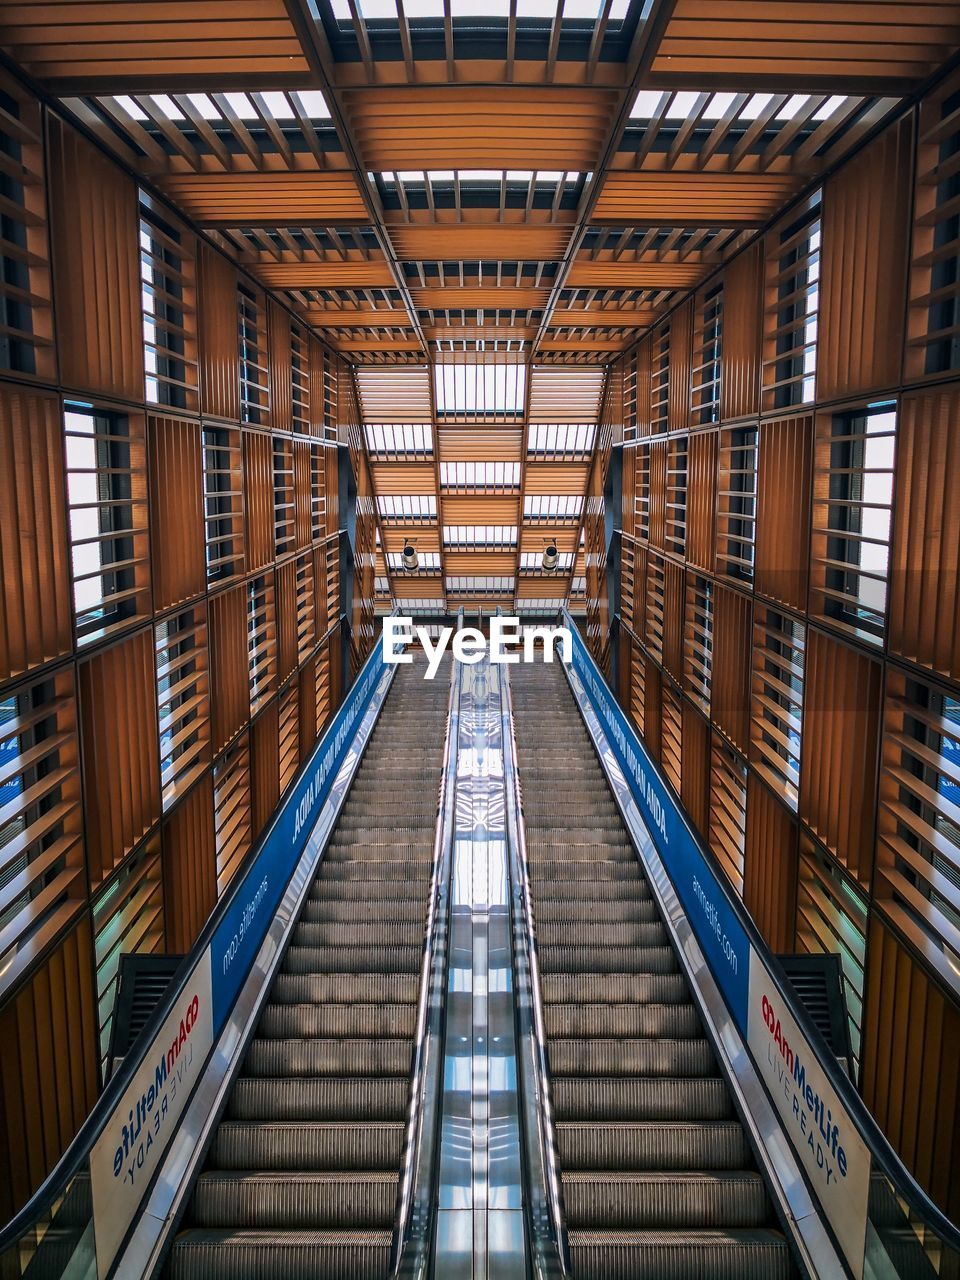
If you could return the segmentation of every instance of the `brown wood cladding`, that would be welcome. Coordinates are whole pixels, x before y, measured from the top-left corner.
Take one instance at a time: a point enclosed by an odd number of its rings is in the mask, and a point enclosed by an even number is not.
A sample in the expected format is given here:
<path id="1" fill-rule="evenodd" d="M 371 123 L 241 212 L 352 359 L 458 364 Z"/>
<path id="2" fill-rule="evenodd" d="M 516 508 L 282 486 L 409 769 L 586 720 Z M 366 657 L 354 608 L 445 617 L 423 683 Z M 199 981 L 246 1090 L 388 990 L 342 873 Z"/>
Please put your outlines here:
<path id="1" fill-rule="evenodd" d="M 78 664 L 79 715 L 83 761 L 83 790 L 86 821 L 88 874 L 92 886 L 98 885 L 141 840 L 160 816 L 160 785 L 153 629 L 148 627 L 128 636 Z"/>
<path id="2" fill-rule="evenodd" d="M 690 423 L 690 389 L 692 374 L 693 314 L 695 307 L 691 297 L 675 311 L 671 319 L 670 328 L 668 405 L 668 426 L 671 431 L 686 430 Z"/>
<path id="3" fill-rule="evenodd" d="M 290 432 L 293 428 L 291 332 L 291 320 L 288 312 L 270 297 L 267 301 L 267 328 L 269 357 L 269 399 L 271 410 L 271 424 L 275 430 Z"/>
<path id="4" fill-rule="evenodd" d="M 743 900 L 771 950 L 777 954 L 794 951 L 799 850 L 798 827 L 793 816 L 752 771 L 748 774 L 744 866 Z"/>
<path id="5" fill-rule="evenodd" d="M 51 201 L 51 232 L 61 384 L 71 389 L 136 401 L 144 400 L 143 337 L 141 303 L 138 194 L 136 183 L 84 138 L 53 116 L 49 116 L 48 178 Z"/>
<path id="6" fill-rule="evenodd" d="M 874 833 L 877 798 L 878 741 L 881 712 L 882 667 L 878 660 L 812 627 L 808 629 L 799 809 L 800 815 L 845 868 L 868 889 L 872 878 Z"/>
<path id="7" fill-rule="evenodd" d="M 251 430 L 243 430 L 243 466 L 244 474 L 246 571 L 253 572 L 273 562 L 275 554 L 274 530 L 273 443 L 270 434 Z"/>
<path id="8" fill-rule="evenodd" d="M 279 740 L 278 697 L 273 697 L 251 726 L 251 765 L 254 829 L 259 831 L 270 817 L 279 799 Z"/>
<path id="9" fill-rule="evenodd" d="M 903 117 L 840 169 L 825 185 L 823 198 L 821 279 L 817 369 L 817 399 L 826 400 L 893 387 L 900 381 L 907 281 L 906 247 L 910 208 L 910 187 L 902 177 L 912 170 L 912 119 Z"/>
<path id="10" fill-rule="evenodd" d="M 683 756 L 682 760 L 681 797 L 683 805 L 701 837 L 706 839 L 709 826 L 710 767 L 710 724 L 694 707 L 690 702 L 684 699 L 682 709 Z"/>
<path id="11" fill-rule="evenodd" d="M 154 608 L 158 612 L 182 603 L 204 593 L 205 585 L 204 514 L 201 429 L 198 422 L 148 414 L 147 423 L 151 536 L 151 568 Z"/>
<path id="12" fill-rule="evenodd" d="M 960 1143 L 960 1079 L 956 1067 L 960 1051 L 960 1012 L 876 912 L 871 915 L 868 944 L 870 960 L 867 983 L 862 1052 L 861 1093 L 901 1158 L 930 1195 L 954 1221 L 960 1216 L 960 1164 L 955 1157 Z"/>
<path id="13" fill-rule="evenodd" d="M 54 1166 L 96 1101 L 98 1088 L 96 1028 L 98 1024 L 93 979 L 93 952 L 89 917 L 82 917 L 37 969 L 31 980 L 0 1012 L 0 1211 L 6 1221 Z"/>
<path id="14" fill-rule="evenodd" d="M 752 602 L 748 597 L 729 587 L 717 583 L 714 599 L 714 641 L 711 698 L 712 720 L 743 754 L 747 753 L 749 738 L 750 649 Z"/>
<path id="15" fill-rule="evenodd" d="M 250 712 L 249 673 L 247 642 L 247 585 L 240 584 L 210 597 L 208 604 L 208 616 L 212 713 L 211 718 L 212 748 L 215 756 L 236 736 L 248 721 Z"/>
<path id="16" fill-rule="evenodd" d="M 722 338 L 721 416 L 723 422 L 754 416 L 759 412 L 760 388 L 761 289 L 763 265 L 761 244 L 753 244 L 732 261 L 724 271 Z"/>
<path id="17" fill-rule="evenodd" d="M 755 588 L 758 593 L 802 612 L 806 609 L 811 515 L 811 472 L 813 453 L 813 418 L 810 414 L 760 423 L 758 459 Z"/>
<path id="18" fill-rule="evenodd" d="M 0 683 L 20 676 L 35 667 L 71 652 L 73 642 L 62 445 L 59 406 L 56 396 L 3 384 L 0 388 L 0 488 L 0 597 Z"/>
<path id="19" fill-rule="evenodd" d="M 163 882 L 166 946 L 170 953 L 186 953 L 197 937 L 216 901 L 217 893 L 216 858 L 212 774 L 208 772 L 172 812 L 164 827 L 163 838 Z"/>
<path id="20" fill-rule="evenodd" d="M 890 563 L 889 650 L 953 680 L 960 680 L 960 390 L 955 386 L 946 389 L 908 394 L 902 399 L 899 426 L 893 532 Z"/>
<path id="21" fill-rule="evenodd" d="M 240 374 L 238 336 L 237 268 L 207 243 L 201 241 L 198 254 L 201 405 L 203 416 L 235 422 L 240 420 Z"/>
<path id="22" fill-rule="evenodd" d="M 718 450 L 718 434 L 714 431 L 692 433 L 689 439 L 687 513 L 687 563 L 713 573 L 715 556 L 715 528 Z"/>

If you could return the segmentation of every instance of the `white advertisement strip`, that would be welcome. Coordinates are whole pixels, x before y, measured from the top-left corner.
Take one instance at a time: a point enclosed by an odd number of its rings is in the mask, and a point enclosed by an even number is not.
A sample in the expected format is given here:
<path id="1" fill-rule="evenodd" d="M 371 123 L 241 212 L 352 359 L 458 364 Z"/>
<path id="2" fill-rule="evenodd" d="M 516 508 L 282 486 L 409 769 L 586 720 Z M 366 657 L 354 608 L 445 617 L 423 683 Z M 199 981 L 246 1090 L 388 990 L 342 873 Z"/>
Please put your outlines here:
<path id="1" fill-rule="evenodd" d="M 816 1195 L 855 1277 L 859 1280 L 863 1273 L 870 1172 L 870 1154 L 819 1064 L 808 1043 L 777 992 L 758 955 L 754 954 L 750 968 L 748 1007 L 748 1045 L 789 1136 L 802 1161 Z"/>
<path id="2" fill-rule="evenodd" d="M 104 1280 L 129 1226 L 140 1207 L 142 1195 L 170 1139 L 212 1045 L 213 1033 L 210 955 L 209 947 L 201 958 L 183 992 L 146 1054 L 140 1067 L 91 1152 L 90 1165 L 98 1276 Z"/>

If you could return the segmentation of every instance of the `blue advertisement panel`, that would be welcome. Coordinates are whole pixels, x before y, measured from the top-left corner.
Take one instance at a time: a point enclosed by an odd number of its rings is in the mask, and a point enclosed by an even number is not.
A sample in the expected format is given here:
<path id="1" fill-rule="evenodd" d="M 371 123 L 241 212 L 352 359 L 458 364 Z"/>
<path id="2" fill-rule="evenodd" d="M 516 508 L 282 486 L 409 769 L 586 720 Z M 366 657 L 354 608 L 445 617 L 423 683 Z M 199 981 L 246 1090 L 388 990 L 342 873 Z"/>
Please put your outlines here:
<path id="1" fill-rule="evenodd" d="M 212 992 L 214 1036 L 219 1033 L 258 951 L 340 767 L 346 757 L 358 725 L 385 670 L 381 645 L 377 645 L 338 713 L 316 747 L 308 765 L 282 807 L 264 843 L 244 877 L 243 882 L 215 932 L 211 942 Z"/>
<path id="2" fill-rule="evenodd" d="M 573 638 L 573 667 L 598 717 L 686 913 L 713 974 L 742 1033 L 747 1033 L 749 973 L 751 950 L 747 934 L 726 897 L 719 880 L 708 863 L 642 743 L 605 684 L 575 627 L 571 627 Z"/>

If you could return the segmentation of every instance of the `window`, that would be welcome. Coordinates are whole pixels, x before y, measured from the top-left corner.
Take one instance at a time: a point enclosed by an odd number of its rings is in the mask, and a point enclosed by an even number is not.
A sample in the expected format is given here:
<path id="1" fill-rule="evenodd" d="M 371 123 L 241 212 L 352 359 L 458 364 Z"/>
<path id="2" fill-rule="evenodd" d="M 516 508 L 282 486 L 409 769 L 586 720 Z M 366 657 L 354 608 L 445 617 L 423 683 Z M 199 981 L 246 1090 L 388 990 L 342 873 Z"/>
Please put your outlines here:
<path id="1" fill-rule="evenodd" d="M 274 436 L 273 443 L 274 532 L 276 556 L 278 560 L 296 548 L 296 509 L 293 443 L 288 437 Z"/>
<path id="2" fill-rule="evenodd" d="M 686 608 L 684 658 L 684 687 L 704 712 L 709 716 L 713 662 L 714 586 L 712 580 L 702 575 L 688 571 L 686 585 Z"/>
<path id="3" fill-rule="evenodd" d="M 668 781 L 679 797 L 681 789 L 682 735 L 682 706 L 680 696 L 668 681 L 664 681 L 662 695 L 661 765 Z"/>
<path id="4" fill-rule="evenodd" d="M 240 371 L 240 399 L 241 421 L 247 424 L 262 424 L 266 422 L 268 410 L 268 380 L 265 306 L 262 293 L 245 284 L 239 284 L 238 289 L 238 328 Z"/>
<path id="5" fill-rule="evenodd" d="M 908 348 L 908 361 L 916 375 L 942 373 L 960 368 L 960 176 L 957 159 L 960 154 L 960 130 L 956 118 L 960 102 L 955 76 L 926 98 L 921 108 L 920 143 L 918 152 L 914 250 L 914 306 L 919 312 L 917 323 L 918 334 Z"/>
<path id="6" fill-rule="evenodd" d="M 812 547 L 812 610 L 868 642 L 881 643 L 885 628 L 896 420 L 893 404 L 877 404 L 860 411 L 820 416 L 817 426 Z"/>
<path id="7" fill-rule="evenodd" d="M 303 663 L 314 647 L 316 636 L 316 618 L 314 596 L 314 570 L 312 554 L 308 552 L 296 559 L 295 566 L 296 630 L 297 644 L 297 665 Z"/>
<path id="8" fill-rule="evenodd" d="M 140 260 L 147 403 L 194 410 L 197 406 L 197 376 L 194 279 L 193 265 L 184 249 L 184 236 L 173 223 L 163 219 L 152 209 L 147 199 L 141 193 L 140 216 Z"/>
<path id="9" fill-rule="evenodd" d="M 65 412 L 66 455 L 76 634 L 80 645 L 103 636 L 109 629 L 148 611 L 145 458 L 142 422 L 125 415 L 68 403 Z"/>
<path id="10" fill-rule="evenodd" d="M 445 548 L 453 550 L 492 549 L 508 549 L 516 546 L 518 535 L 518 526 L 492 525 L 480 526 L 443 526 L 443 544 Z"/>
<path id="11" fill-rule="evenodd" d="M 665 549 L 675 556 L 684 557 L 686 542 L 688 470 L 688 439 L 686 435 L 669 440 L 666 469 L 664 531 Z"/>
<path id="12" fill-rule="evenodd" d="M 234 876 L 251 846 L 253 837 L 252 824 L 250 754 L 246 739 L 233 746 L 215 765 L 213 774 L 218 897 L 222 894 Z"/>
<path id="13" fill-rule="evenodd" d="M 437 505 L 435 495 L 380 495 L 377 499 L 377 505 L 380 516 L 384 521 L 391 521 L 395 523 L 414 522 L 434 522 L 437 517 Z"/>
<path id="14" fill-rule="evenodd" d="M 635 526 L 637 539 L 644 542 L 649 541 L 650 535 L 651 481 L 651 444 L 645 443 L 636 446 L 635 453 Z"/>
<path id="15" fill-rule="evenodd" d="M 795 812 L 798 806 L 798 795 L 803 694 L 805 629 L 803 624 L 772 608 L 761 607 L 758 602 L 754 627 L 754 665 L 751 742 L 754 767 Z"/>
<path id="16" fill-rule="evenodd" d="M 717 520 L 717 566 L 719 574 L 751 583 L 754 572 L 755 534 L 757 488 L 757 429 L 753 426 L 726 428 L 721 431 Z"/>
<path id="17" fill-rule="evenodd" d="M 518 416 L 523 413 L 525 399 L 526 367 L 524 363 L 483 363 L 478 361 L 467 363 L 438 362 L 434 367 L 435 402 L 437 415 L 477 418 L 481 417 Z"/>
<path id="18" fill-rule="evenodd" d="M 637 402 L 638 358 L 636 354 L 626 361 L 623 382 L 623 442 L 627 443 L 637 438 Z"/>
<path id="19" fill-rule="evenodd" d="M 223 582 L 243 572 L 244 560 L 242 513 L 243 489 L 240 433 L 236 428 L 216 427 L 203 427 L 203 451 L 206 553 L 207 577 L 209 582 Z"/>
<path id="20" fill-rule="evenodd" d="M 692 412 L 694 425 L 708 425 L 720 422 L 720 410 L 722 353 L 723 287 L 721 282 L 707 290 L 700 302 L 695 321 L 695 342 L 692 375 Z"/>
<path id="21" fill-rule="evenodd" d="M 374 424 L 365 424 L 366 443 L 371 459 L 377 461 L 408 460 L 412 457 L 427 459 L 433 456 L 432 430 L 429 424 L 400 423 L 396 424 Z"/>
<path id="22" fill-rule="evenodd" d="M 443 489 L 454 491 L 486 492 L 495 494 L 518 489 L 520 484 L 520 462 L 490 462 L 458 461 L 440 463 L 440 484 Z"/>
<path id="23" fill-rule="evenodd" d="M 210 755 L 210 737 L 206 621 L 200 608 L 189 608 L 155 625 L 156 663 L 161 775 L 164 811 L 169 809 L 203 771 Z"/>
<path id="24" fill-rule="evenodd" d="M 298 683 L 294 678 L 281 692 L 279 702 L 279 788 L 282 796 L 296 775 L 299 765 L 299 691 Z"/>
<path id="25" fill-rule="evenodd" d="M 714 735 L 711 754 L 709 844 L 722 869 L 738 894 L 742 895 L 744 863 L 746 796 L 746 767 L 735 752 Z"/>
<path id="26" fill-rule="evenodd" d="M 622 543 L 620 553 L 620 612 L 623 623 L 632 630 L 634 629 L 634 616 L 636 596 L 636 573 L 639 550 L 630 539 L 625 537 Z M 642 604 L 642 590 L 640 600 Z"/>
<path id="27" fill-rule="evenodd" d="M 248 580 L 246 585 L 247 599 L 248 655 L 251 716 L 255 715 L 275 691 L 277 675 L 277 635 L 275 613 L 275 592 L 274 575 L 271 571 Z"/>
<path id="28" fill-rule="evenodd" d="M 297 321 L 291 321 L 290 331 L 291 343 L 291 391 L 293 432 L 301 434 L 308 434 L 310 430 L 310 391 L 309 342 L 306 330 Z"/>
<path id="29" fill-rule="evenodd" d="M 582 497 L 575 495 L 533 495 L 527 494 L 524 498 L 523 516 L 525 521 L 551 523 L 577 523 L 580 519 L 583 503 Z"/>
<path id="30" fill-rule="evenodd" d="M 502 595 L 512 593 L 515 583 L 513 576 L 454 576 L 446 578 L 446 590 L 452 594 L 475 595 L 489 594 L 494 595 Z"/>
<path id="31" fill-rule="evenodd" d="M 806 210 L 782 229 L 770 233 L 774 247 L 768 261 L 767 292 L 774 300 L 767 310 L 764 370 L 765 408 L 779 408 L 811 403 L 815 396 L 815 386 L 820 264 L 820 191 L 809 197 Z"/>
<path id="32" fill-rule="evenodd" d="M 527 458 L 572 461 L 589 459 L 592 453 L 596 432 L 594 424 L 569 424 L 531 423 L 529 427 L 527 450 Z"/>
<path id="33" fill-rule="evenodd" d="M 656 435 L 667 431 L 669 416 L 669 372 L 670 350 L 670 325 L 667 321 L 654 334 L 652 346 L 651 399 L 651 434 Z"/>
<path id="34" fill-rule="evenodd" d="M 310 479 L 311 491 L 310 500 L 312 541 L 317 542 L 326 535 L 326 451 L 324 446 L 317 444 L 310 444 Z"/>
<path id="35" fill-rule="evenodd" d="M 43 945 L 67 923 L 85 893 L 73 676 L 63 672 L 0 699 L 0 988 L 12 982 Z"/>

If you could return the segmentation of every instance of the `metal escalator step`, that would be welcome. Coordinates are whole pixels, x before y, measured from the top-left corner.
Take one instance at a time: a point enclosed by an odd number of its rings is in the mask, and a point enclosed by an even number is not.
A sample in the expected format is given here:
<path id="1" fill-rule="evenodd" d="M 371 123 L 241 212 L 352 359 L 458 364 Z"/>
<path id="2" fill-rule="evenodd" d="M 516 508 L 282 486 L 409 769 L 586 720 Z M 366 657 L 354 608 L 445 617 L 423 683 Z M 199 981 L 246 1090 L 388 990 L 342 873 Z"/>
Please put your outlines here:
<path id="1" fill-rule="evenodd" d="M 271 1003 L 264 1009 L 258 1028 L 259 1037 L 288 1038 L 320 1037 L 325 1038 L 402 1037 L 413 1038 L 416 1024 L 416 1005 L 412 1003 L 338 1003 L 299 1003 Z"/>
<path id="2" fill-rule="evenodd" d="M 696 1123 L 620 1122 L 568 1122 L 557 1124 L 556 1134 L 561 1166 L 565 1173 L 581 1170 L 654 1170 L 658 1171 L 700 1169 L 723 1170 L 750 1167 L 751 1153 L 743 1129 L 738 1120 Z"/>
<path id="3" fill-rule="evenodd" d="M 619 811 L 610 796 L 584 797 L 571 791 L 546 797 L 526 798 L 523 804 L 523 811 L 529 825 L 533 827 L 557 827 L 557 817 L 575 826 L 586 825 L 578 819 L 584 818 L 589 824 L 598 818 L 608 824 L 618 817 Z"/>
<path id="4" fill-rule="evenodd" d="M 640 923 L 660 922 L 656 906 L 650 898 L 630 897 L 596 901 L 586 897 L 570 901 L 560 897 L 551 899 L 540 893 L 534 912 L 538 930 L 546 924 L 578 924 L 594 922 L 600 925 L 623 922 Z"/>
<path id="5" fill-rule="evenodd" d="M 216 1171 L 202 1173 L 196 1183 L 190 1211 L 192 1223 L 197 1226 L 292 1230 L 317 1229 L 342 1230 L 358 1227 L 368 1229 L 389 1229 L 393 1222 L 400 1173 L 378 1171 L 315 1173 L 248 1173 L 236 1171 Z"/>
<path id="6" fill-rule="evenodd" d="M 365 850 L 376 850 L 376 857 L 389 856 L 381 851 L 385 848 L 394 849 L 405 849 L 411 852 L 424 847 L 432 850 L 435 825 L 433 821 L 420 824 L 408 824 L 389 827 L 372 825 L 367 817 L 352 825 L 339 822 L 328 849 L 328 853 L 343 848 L 357 848 Z"/>
<path id="7" fill-rule="evenodd" d="M 702 1025 L 693 1003 L 656 1004 L 631 1002 L 623 1004 L 546 1004 L 544 1010 L 546 1027 L 552 1045 L 554 1038 L 629 1037 L 666 1037 L 670 1039 L 681 1039 L 702 1035 Z"/>
<path id="8" fill-rule="evenodd" d="M 432 879 L 432 858 L 429 854 L 418 860 L 413 859 L 409 846 L 404 846 L 405 858 L 402 854 L 396 858 L 358 859 L 350 855 L 350 849 L 343 849 L 344 856 L 337 861 L 325 856 L 319 878 L 311 889 L 311 898 L 323 897 L 329 891 L 325 886 L 333 881 L 336 885 L 335 893 L 342 897 L 363 896 L 368 893 L 388 892 L 395 895 L 397 882 L 408 882 L 410 886 L 427 889 Z"/>
<path id="9" fill-rule="evenodd" d="M 661 948 L 667 946 L 667 934 L 660 920 L 645 922 L 612 922 L 597 920 L 540 921 L 536 913 L 538 942 L 540 946 L 575 948 Z"/>
<path id="10" fill-rule="evenodd" d="M 545 973 L 563 972 L 585 974 L 622 973 L 626 972 L 647 973 L 669 973 L 677 970 L 678 964 L 675 954 L 669 946 L 626 947 L 584 946 L 555 946 L 539 943 L 541 967 Z"/>
<path id="11" fill-rule="evenodd" d="M 754 1230 L 610 1232 L 588 1231 L 570 1232 L 569 1241 L 573 1270 L 578 1280 L 690 1280 L 791 1280 L 793 1268 L 788 1246 L 784 1237 L 774 1230 Z"/>
<path id="12" fill-rule="evenodd" d="M 237 1120 L 375 1121 L 380 1120 L 402 1121 L 405 1117 L 408 1098 L 409 1084 L 406 1074 L 402 1077 L 344 1077 L 320 1079 L 252 1077 L 242 1076 L 236 1081 L 228 1103 L 228 1117 Z"/>
<path id="13" fill-rule="evenodd" d="M 249 1232 L 230 1230 L 192 1229 L 177 1237 L 172 1251 L 169 1270 L 170 1280 L 346 1280 L 382 1280 L 389 1268 L 391 1231 L 297 1232 Z"/>
<path id="14" fill-rule="evenodd" d="M 284 961 L 285 971 L 289 973 L 321 972 L 344 973 L 398 973 L 419 971 L 422 957 L 422 946 L 366 947 L 316 947 L 292 945 L 287 950 Z"/>
<path id="15" fill-rule="evenodd" d="M 685 980 L 679 971 L 667 973 L 627 973 L 621 972 L 576 974 L 543 972 L 541 956 L 541 986 L 544 1002 L 547 1007 L 553 1003 L 571 1005 L 581 1002 L 585 1005 L 594 1004 L 654 1003 L 659 1004 L 688 1003 L 689 991 Z"/>
<path id="16" fill-rule="evenodd" d="M 575 853 L 579 854 L 576 846 L 585 845 L 593 847 L 602 846 L 611 850 L 628 850 L 631 858 L 635 857 L 631 846 L 625 843 L 625 834 L 622 825 L 605 819 L 599 819 L 595 824 L 564 827 L 555 824 L 549 827 L 533 827 L 529 832 L 535 845 L 552 845 L 571 849 Z M 610 858 L 615 856 L 611 851 Z"/>
<path id="17" fill-rule="evenodd" d="M 544 884 L 552 892 L 558 884 L 577 883 L 577 889 L 571 892 L 580 892 L 581 882 L 587 881 L 591 887 L 589 891 L 601 896 L 601 886 L 606 882 L 614 882 L 619 887 L 640 886 L 647 892 L 642 896 L 650 896 L 650 890 L 640 873 L 636 860 L 611 861 L 600 859 L 580 858 L 576 849 L 568 859 L 530 860 L 529 870 L 531 882 L 536 888 L 534 904 Z"/>
<path id="18" fill-rule="evenodd" d="M 352 1005 L 370 1006 L 395 1005 L 416 1006 L 419 994 L 419 974 L 377 973 L 334 973 L 330 974 L 308 973 L 299 974 L 281 973 L 276 977 L 270 994 L 271 1004 Z"/>
<path id="19" fill-rule="evenodd" d="M 565 907 L 574 907 L 589 912 L 592 907 L 605 911 L 609 904 L 614 907 L 643 904 L 643 913 L 654 912 L 650 890 L 645 880 L 631 868 L 618 879 L 594 878 L 589 884 L 554 875 L 548 880 L 531 876 L 531 880 L 536 886 L 534 915 L 538 920 L 543 909 L 563 911 Z M 594 864 L 602 871 L 605 864 Z M 617 868 L 623 864 L 611 864 Z"/>
<path id="20" fill-rule="evenodd" d="M 209 1157 L 210 1166 L 218 1169 L 280 1171 L 399 1170 L 402 1155 L 405 1125 L 399 1122 L 314 1123 L 296 1122 L 271 1123 L 226 1121 L 219 1124 Z"/>
<path id="21" fill-rule="evenodd" d="M 420 920 L 382 920 L 373 922 L 345 921 L 319 922 L 304 921 L 297 926 L 294 934 L 293 945 L 311 947 L 381 946 L 390 947 L 414 946 L 422 941 L 424 934 L 424 922 Z"/>
<path id="22" fill-rule="evenodd" d="M 413 831 L 419 839 L 421 831 L 434 829 L 437 817 L 435 804 L 419 807 L 408 807 L 384 805 L 375 807 L 365 804 L 345 808 L 336 824 L 340 835 L 351 835 L 359 830 L 381 833 L 381 839 L 388 835 L 395 841 L 398 832 Z M 391 819 L 395 820 L 395 826 L 387 825 Z"/>
<path id="23" fill-rule="evenodd" d="M 693 1078 L 647 1077 L 590 1077 L 556 1076 L 552 1083 L 555 1114 L 558 1121 L 695 1121 L 728 1119 L 733 1117 L 733 1105 L 724 1081 L 718 1075 Z"/>
<path id="24" fill-rule="evenodd" d="M 563 1175 L 563 1194 L 568 1224 L 571 1228 L 632 1229 L 727 1228 L 760 1227 L 767 1222 L 770 1210 L 761 1175 L 748 1171 L 730 1171 L 701 1173 L 669 1172 L 576 1172 Z"/>
<path id="25" fill-rule="evenodd" d="M 544 832 L 536 828 L 528 828 L 528 858 L 532 866 L 565 862 L 570 856 L 579 861 L 592 861 L 599 864 L 610 863 L 637 866 L 635 853 L 631 845 L 625 843 L 585 840 L 565 842 L 562 838 L 544 839 Z M 578 833 L 589 837 L 603 834 L 592 831 Z"/>
<path id="26" fill-rule="evenodd" d="M 373 1038 L 357 1039 L 268 1039 L 257 1037 L 250 1044 L 244 1064 L 244 1074 L 250 1076 L 267 1076 L 330 1077 L 348 1074 L 356 1076 L 377 1076 L 402 1075 L 409 1071 L 411 1062 L 411 1045 L 409 1040 Z"/>
<path id="27" fill-rule="evenodd" d="M 603 1039 L 551 1039 L 549 1045 L 550 1065 L 555 1076 L 608 1076 L 619 1075 L 648 1077 L 704 1076 L 716 1073 L 716 1063 L 707 1039 L 670 1039 L 654 1037 L 642 1039 L 613 1038 Z"/>
<path id="28" fill-rule="evenodd" d="M 397 898 L 395 890 L 390 896 L 376 899 L 343 900 L 337 896 L 329 894 L 317 899 L 308 900 L 300 920 L 309 923 L 323 923 L 340 922 L 363 923 L 378 921 L 407 921 L 416 923 L 422 928 L 425 922 L 427 913 L 426 895 L 419 895 L 415 898 Z"/>

